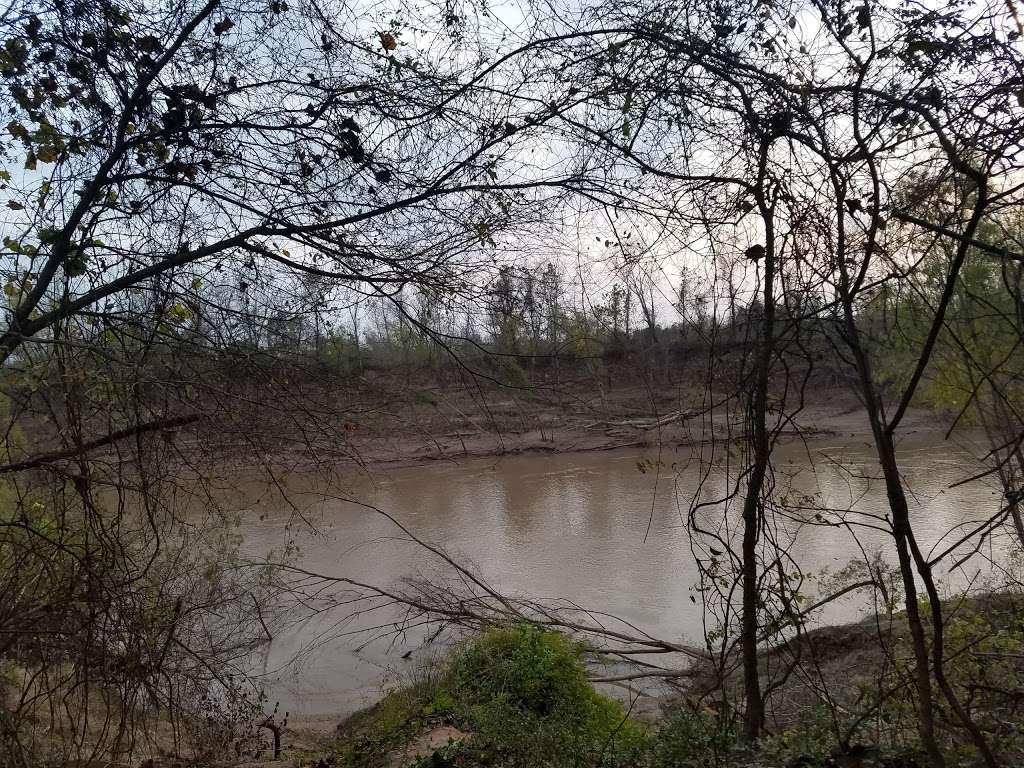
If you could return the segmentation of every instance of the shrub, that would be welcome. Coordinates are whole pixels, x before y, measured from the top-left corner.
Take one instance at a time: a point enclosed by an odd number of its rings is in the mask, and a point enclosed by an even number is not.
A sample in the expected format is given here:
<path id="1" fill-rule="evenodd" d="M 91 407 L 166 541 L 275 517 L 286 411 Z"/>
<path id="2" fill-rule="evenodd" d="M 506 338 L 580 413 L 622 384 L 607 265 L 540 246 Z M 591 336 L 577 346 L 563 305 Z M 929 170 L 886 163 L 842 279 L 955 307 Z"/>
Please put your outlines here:
<path id="1" fill-rule="evenodd" d="M 657 768 L 716 768 L 727 765 L 727 756 L 736 748 L 737 740 L 736 721 L 733 712 L 715 713 L 708 711 L 694 711 L 682 705 L 665 712 L 665 717 L 651 741 L 650 752 L 651 764 Z"/>
<path id="2" fill-rule="evenodd" d="M 524 624 L 516 626 L 490 629 L 456 655 L 452 664 L 453 699 L 458 702 L 458 714 L 475 735 L 476 749 L 485 749 L 502 764 L 519 766 L 577 764 L 583 755 L 589 764 L 620 764 L 641 749 L 646 735 L 641 727 L 629 718 L 620 703 L 597 692 L 588 679 L 582 645 L 561 634 Z"/>
<path id="3" fill-rule="evenodd" d="M 330 760 L 323 762 L 354 768 L 373 768 L 387 764 L 389 755 L 393 750 L 411 739 L 422 726 L 425 703 L 432 693 L 419 686 L 408 688 L 401 688 L 388 692 L 381 701 L 370 707 L 354 714 L 339 727 L 339 735 L 334 743 Z"/>
<path id="4" fill-rule="evenodd" d="M 343 727 L 333 749 L 332 764 L 365 767 L 385 765 L 395 749 L 432 724 L 451 723 L 472 734 L 470 740 L 443 748 L 423 764 L 457 764 L 470 768 L 483 765 L 516 767 L 575 765 L 622 765 L 637 762 L 647 744 L 646 732 L 629 718 L 621 703 L 598 693 L 588 679 L 583 646 L 562 634 L 526 625 L 490 628 L 453 652 L 447 664 L 411 685 L 391 691 L 376 705 L 354 716 Z"/>
<path id="5" fill-rule="evenodd" d="M 577 708 L 590 698 L 592 690 L 581 660 L 582 648 L 560 633 L 544 631 L 526 624 L 513 627 L 491 629 L 454 659 L 453 670 L 457 697 L 463 702 L 476 704 L 500 702 L 516 709 L 543 717 L 560 707 Z"/>

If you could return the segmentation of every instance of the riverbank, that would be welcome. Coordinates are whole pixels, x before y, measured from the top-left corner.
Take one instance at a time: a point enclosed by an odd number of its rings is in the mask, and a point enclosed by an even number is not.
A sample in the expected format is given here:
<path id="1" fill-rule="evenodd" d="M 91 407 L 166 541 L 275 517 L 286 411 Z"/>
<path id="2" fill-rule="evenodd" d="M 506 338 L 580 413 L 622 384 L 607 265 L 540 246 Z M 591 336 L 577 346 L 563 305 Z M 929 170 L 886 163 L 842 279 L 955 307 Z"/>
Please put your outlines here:
<path id="1" fill-rule="evenodd" d="M 504 388 L 423 388 L 396 385 L 388 381 L 369 381 L 356 391 L 352 419 L 346 423 L 345 446 L 311 445 L 310 450 L 319 456 L 335 453 L 340 460 L 351 459 L 365 464 L 414 463 L 529 453 L 565 453 L 612 450 L 629 447 L 676 447 L 743 437 L 743 412 L 710 401 L 692 387 L 665 387 L 658 389 L 633 385 L 592 388 L 586 380 L 519 390 Z M 859 437 L 870 435 L 870 427 L 860 403 L 849 390 L 837 388 L 811 391 L 804 406 L 778 426 L 780 438 L 824 436 Z M 941 428 L 934 410 L 912 407 L 903 418 L 901 435 Z"/>
<path id="2" fill-rule="evenodd" d="M 445 584 L 453 576 L 450 568 L 423 548 L 396 537 L 393 524 L 374 510 L 384 510 L 424 540 L 437 544 L 502 592 L 615 617 L 658 638 L 701 646 L 704 619 L 698 590 L 700 576 L 683 517 L 696 489 L 726 487 L 725 469 L 700 462 L 693 447 L 657 451 L 638 448 L 573 454 L 538 454 L 422 463 L 412 466 L 379 465 L 361 473 L 327 468 L 340 497 L 321 497 L 320 475 L 282 474 L 281 479 L 316 533 L 302 536 L 297 565 L 312 573 L 346 576 L 378 585 Z M 325 634 L 327 618 L 279 636 L 266 663 L 277 669 L 301 653 L 298 667 L 267 682 L 269 698 L 294 715 L 352 711 L 379 698 L 381 687 L 409 671 L 433 647 L 422 648 L 422 636 L 415 632 L 394 645 L 384 642 L 359 647 L 348 637 Z M 878 480 L 869 436 L 787 440 L 777 450 L 778 492 L 833 511 L 850 508 L 881 515 L 888 508 L 884 485 Z M 902 471 L 914 494 L 913 519 L 921 546 L 927 549 L 999 502 L 985 485 L 950 486 L 975 471 L 969 454 L 943 441 L 941 433 L 926 432 L 901 443 Z M 806 574 L 837 574 L 862 552 L 880 550 L 893 561 L 891 538 L 874 528 L 859 531 L 859 546 L 843 528 L 804 526 L 787 552 Z M 250 551 L 259 555 L 280 546 L 283 531 L 297 520 L 271 485 L 241 486 L 254 501 L 244 501 L 241 533 Z M 862 618 L 868 596 L 858 591 L 827 605 L 817 620 L 837 625 Z M 964 569 L 952 574 L 949 589 L 966 588 Z M 315 638 L 316 651 L 302 651 Z M 823 582 L 819 590 L 835 591 Z"/>
<path id="3" fill-rule="evenodd" d="M 782 681 L 770 698 L 766 735 L 753 749 L 739 737 L 740 714 L 727 705 L 737 672 L 709 687 L 712 676 L 692 675 L 685 689 L 641 709 L 631 697 L 619 701 L 599 693 L 586 679 L 593 671 L 583 647 L 560 635 L 523 626 L 492 630 L 455 648 L 445 661 L 421 669 L 403 685 L 392 689 L 378 702 L 346 718 L 315 747 L 290 747 L 291 764 L 338 768 L 396 768 L 437 766 L 529 768 L 535 766 L 601 765 L 610 768 L 695 768 L 712 765 L 734 768 L 833 768 L 840 766 L 917 768 L 926 764 L 918 748 L 910 689 L 906 623 L 901 613 L 874 616 L 854 624 L 814 629 L 791 643 L 764 652 L 762 669 L 766 684 L 774 677 Z M 944 604 L 947 621 L 947 676 L 1009 766 L 1021 756 L 1020 736 L 1024 721 L 1016 712 L 1014 689 L 1024 679 L 1022 601 L 1020 594 L 999 593 L 952 599 Z M 964 765 L 965 734 L 939 708 L 939 722 L 951 765 Z M 799 675 L 780 670 L 800 658 Z"/>

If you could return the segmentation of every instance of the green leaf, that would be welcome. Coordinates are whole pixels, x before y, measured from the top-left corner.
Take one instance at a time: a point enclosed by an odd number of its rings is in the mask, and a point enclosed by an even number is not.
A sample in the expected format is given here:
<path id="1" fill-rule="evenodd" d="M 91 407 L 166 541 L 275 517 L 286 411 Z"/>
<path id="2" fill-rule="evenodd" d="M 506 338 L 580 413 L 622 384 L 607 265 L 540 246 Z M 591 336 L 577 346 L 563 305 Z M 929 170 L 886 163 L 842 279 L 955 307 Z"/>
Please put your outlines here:
<path id="1" fill-rule="evenodd" d="M 183 323 L 192 318 L 193 312 L 187 307 L 181 304 L 175 304 L 170 311 L 170 316 L 175 323 Z"/>

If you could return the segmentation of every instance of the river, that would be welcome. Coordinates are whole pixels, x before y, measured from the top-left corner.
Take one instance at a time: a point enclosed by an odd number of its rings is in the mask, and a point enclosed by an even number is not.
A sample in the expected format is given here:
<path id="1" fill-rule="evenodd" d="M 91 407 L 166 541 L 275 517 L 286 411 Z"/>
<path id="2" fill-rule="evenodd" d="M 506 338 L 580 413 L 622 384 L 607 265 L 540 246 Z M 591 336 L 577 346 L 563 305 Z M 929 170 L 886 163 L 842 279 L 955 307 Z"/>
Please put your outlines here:
<path id="1" fill-rule="evenodd" d="M 472 563 L 490 583 L 509 593 L 537 598 L 562 599 L 618 616 L 657 637 L 701 643 L 701 609 L 690 599 L 698 576 L 686 524 L 687 509 L 695 495 L 711 501 L 736 479 L 722 462 L 706 473 L 707 448 L 667 447 L 582 453 L 536 454 L 432 463 L 402 468 L 381 465 L 364 472 L 341 470 L 326 493 L 324 483 L 296 472 L 286 477 L 294 508 L 269 492 L 243 510 L 242 529 L 248 551 L 257 555 L 279 547 L 290 532 L 301 547 L 296 562 L 307 569 L 386 587 L 415 574 L 434 575 L 432 559 L 379 514 L 339 496 L 366 501 L 392 514 L 420 538 L 443 545 L 463 562 Z M 264 661 L 270 698 L 292 713 L 347 712 L 378 697 L 382 683 L 417 662 L 416 643 L 390 645 L 382 641 L 360 650 L 358 637 L 340 636 L 352 628 L 336 613 L 314 619 L 274 640 Z M 900 443 L 902 467 L 912 495 L 912 513 L 919 539 L 927 549 L 999 509 L 999 490 L 990 480 L 950 487 L 978 470 L 966 447 L 945 441 L 941 434 L 917 434 Z M 886 498 L 870 448 L 863 436 L 786 443 L 775 454 L 775 495 L 792 503 L 816 504 L 885 517 Z M 777 531 L 792 557 L 809 573 L 838 570 L 861 551 L 843 528 L 783 525 Z M 835 623 L 856 619 L 866 608 L 856 594 L 829 606 L 821 621 Z M 869 551 L 880 547 L 888 561 L 894 559 L 884 534 L 869 529 L 860 531 L 860 544 Z M 956 588 L 985 567 L 979 559 L 949 577 L 948 583 Z M 984 553 L 999 558 L 1008 536 L 987 542 Z M 722 517 L 713 505 L 700 513 L 709 525 Z M 301 651 L 301 662 L 284 664 Z"/>

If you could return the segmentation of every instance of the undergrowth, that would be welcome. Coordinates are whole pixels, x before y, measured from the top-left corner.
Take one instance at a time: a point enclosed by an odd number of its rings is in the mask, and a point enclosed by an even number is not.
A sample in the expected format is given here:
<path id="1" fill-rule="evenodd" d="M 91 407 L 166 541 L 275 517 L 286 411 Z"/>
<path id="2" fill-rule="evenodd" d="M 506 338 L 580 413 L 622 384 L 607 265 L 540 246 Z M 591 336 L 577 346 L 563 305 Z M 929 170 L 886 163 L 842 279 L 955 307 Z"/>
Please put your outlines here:
<path id="1" fill-rule="evenodd" d="M 753 749 L 742 743 L 738 713 L 721 704 L 682 702 L 666 707 L 657 725 L 637 721 L 622 703 L 597 691 L 588 679 L 585 647 L 565 635 L 524 624 L 490 628 L 455 649 L 444 662 L 421 667 L 414 682 L 392 690 L 379 703 L 351 717 L 341 727 L 338 738 L 321 764 L 346 768 L 394 768 L 415 763 L 416 768 L 442 768 L 446 766 L 512 768 L 781 768 L 827 768 L 850 765 L 915 768 L 924 764 L 904 718 L 911 702 L 898 693 L 875 707 L 874 727 L 857 716 L 855 701 L 841 718 L 823 708 L 808 708 L 797 721 L 776 728 Z M 1001 691 L 1018 675 L 1015 660 L 1021 652 L 1019 620 L 1013 613 L 996 622 L 992 611 L 983 619 L 979 612 L 962 611 L 947 626 L 951 636 L 950 676 L 961 686 L 972 680 L 999 678 Z M 417 760 L 403 759 L 403 749 L 419 735 L 441 726 L 451 726 L 467 736 L 443 746 Z M 1020 731 L 1014 723 L 993 722 L 989 713 L 984 725 L 999 736 L 1003 753 L 1015 754 Z M 977 758 L 958 739 L 946 743 L 950 765 L 971 765 Z M 883 684 L 899 687 L 896 679 L 883 673 Z M 860 725 L 843 732 L 853 717 Z M 1006 712 L 1005 701 L 997 709 Z"/>
<path id="2" fill-rule="evenodd" d="M 451 725 L 472 735 L 471 739 L 442 748 L 430 761 L 469 766 L 627 765 L 635 762 L 649 739 L 646 728 L 630 718 L 621 703 L 596 691 L 587 678 L 582 646 L 563 635 L 526 625 L 491 629 L 456 650 L 445 664 L 423 668 L 414 684 L 390 691 L 379 703 L 344 722 L 328 763 L 358 768 L 371 768 L 394 764 L 396 752 L 416 734 L 438 725 Z"/>

